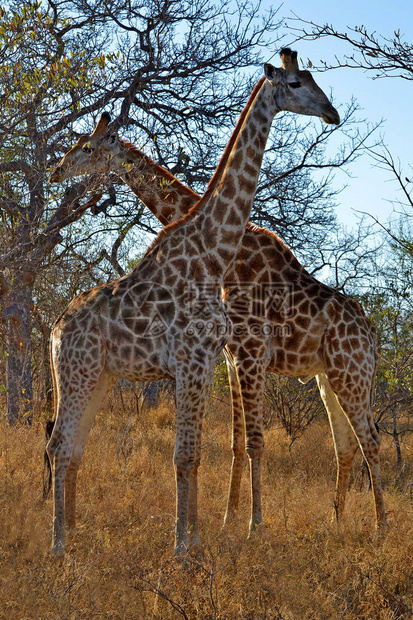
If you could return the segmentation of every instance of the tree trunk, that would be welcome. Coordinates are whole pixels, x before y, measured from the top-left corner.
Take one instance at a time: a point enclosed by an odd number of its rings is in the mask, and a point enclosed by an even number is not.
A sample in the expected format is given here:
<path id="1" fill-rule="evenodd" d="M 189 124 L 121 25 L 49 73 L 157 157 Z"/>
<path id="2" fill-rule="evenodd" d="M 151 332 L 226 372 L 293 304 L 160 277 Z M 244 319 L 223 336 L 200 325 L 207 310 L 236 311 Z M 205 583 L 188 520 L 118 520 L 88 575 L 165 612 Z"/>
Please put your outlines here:
<path id="1" fill-rule="evenodd" d="M 32 284 L 33 278 L 20 277 L 20 274 L 14 278 L 13 287 L 9 292 L 7 302 L 7 360 L 6 369 L 7 391 L 7 418 L 10 425 L 16 424 L 19 420 L 31 425 L 33 414 L 33 395 L 31 373 L 32 352 L 31 333 L 31 312 L 33 307 L 32 294 Z"/>

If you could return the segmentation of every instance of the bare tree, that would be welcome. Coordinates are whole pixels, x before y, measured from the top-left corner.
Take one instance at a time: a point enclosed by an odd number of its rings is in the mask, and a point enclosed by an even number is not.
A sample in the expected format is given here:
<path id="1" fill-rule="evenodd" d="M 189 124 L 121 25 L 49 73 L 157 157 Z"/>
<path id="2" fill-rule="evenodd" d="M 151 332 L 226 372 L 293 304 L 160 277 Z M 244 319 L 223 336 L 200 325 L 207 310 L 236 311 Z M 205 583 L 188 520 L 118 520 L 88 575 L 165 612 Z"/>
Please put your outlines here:
<path id="1" fill-rule="evenodd" d="M 296 35 L 298 40 L 316 40 L 326 37 L 331 37 L 346 43 L 351 50 L 348 54 L 344 53 L 341 57 L 336 56 L 333 62 L 319 61 L 318 70 L 325 70 L 342 68 L 363 69 L 372 79 L 399 78 L 409 81 L 413 79 L 413 44 L 406 40 L 400 29 L 394 30 L 390 37 L 369 31 L 364 25 L 347 28 L 345 32 L 336 29 L 333 25 L 327 24 L 322 25 L 296 17 L 290 20 L 290 28 Z M 389 179 L 395 180 L 395 198 L 391 201 L 396 213 L 402 216 L 399 226 L 403 227 L 402 221 L 412 217 L 413 197 L 413 173 L 411 163 L 407 167 L 407 173 L 397 155 L 392 154 L 388 147 L 382 142 L 367 148 L 375 166 L 389 174 Z M 412 254 L 412 247 L 411 240 L 404 235 L 398 235 L 391 226 L 375 220 L 393 239 Z"/>
<path id="2" fill-rule="evenodd" d="M 396 30 L 389 36 L 385 36 L 369 31 L 364 25 L 345 28 L 345 32 L 338 30 L 331 24 L 317 24 L 297 17 L 289 20 L 291 29 L 296 35 L 298 40 L 316 40 L 326 37 L 332 37 L 345 42 L 352 48 L 352 53 L 344 54 L 342 58 L 336 56 L 333 64 L 322 61 L 317 68 L 321 70 L 348 67 L 371 72 L 373 79 L 381 78 L 396 77 L 408 80 L 413 80 L 413 45 L 405 40 L 400 28 Z"/>
<path id="3" fill-rule="evenodd" d="M 112 178 L 102 191 L 102 179 L 71 181 L 56 189 L 47 184 L 48 170 L 84 130 L 89 131 L 104 108 L 114 116 L 113 131 L 122 127 L 138 145 L 200 192 L 213 173 L 224 143 L 256 77 L 251 70 L 262 65 L 262 49 L 268 61 L 277 50 L 278 21 L 275 11 L 261 11 L 260 2 L 220 0 L 114 0 L 92 3 L 81 0 L 49 0 L 42 3 L 12 0 L 0 15 L 0 235 L 0 317 L 6 355 L 7 413 L 9 424 L 23 418 L 31 422 L 33 405 L 32 369 L 39 366 L 33 363 L 33 326 L 47 339 L 47 325 L 59 310 L 61 299 L 88 280 L 90 285 L 122 273 L 127 269 L 126 245 L 140 233 L 155 233 L 158 225 L 141 205 Z M 331 188 L 331 170 L 349 164 L 365 146 L 370 130 L 361 130 L 355 119 L 355 107 L 352 103 L 342 115 L 346 121 L 339 129 L 346 144 L 334 156 L 325 158 L 326 141 L 332 133 L 315 127 L 310 141 L 303 141 L 303 127 L 277 119 L 276 136 L 270 146 L 258 191 L 254 220 L 275 229 L 310 259 L 312 250 L 336 226 L 333 214 L 335 192 Z M 317 182 L 310 177 L 312 170 L 325 170 L 325 176 Z M 79 266 L 76 279 L 71 274 L 70 263 Z M 60 265 L 68 280 L 58 277 Z M 45 342 L 37 347 L 45 352 Z M 306 233 L 313 223 L 313 234 Z"/>
<path id="4" fill-rule="evenodd" d="M 402 295 L 395 297 L 391 290 L 382 290 L 370 295 L 364 301 L 368 308 L 370 315 L 377 325 L 380 331 L 381 341 L 381 355 L 376 386 L 375 399 L 376 421 L 381 431 L 392 436 L 396 452 L 397 466 L 401 469 L 402 463 L 402 439 L 405 434 L 413 431 L 413 423 L 411 412 L 413 401 L 413 356 L 412 325 L 413 315 L 404 302 Z"/>
<path id="5" fill-rule="evenodd" d="M 297 440 L 324 409 L 315 381 L 304 384 L 295 378 L 282 377 L 268 372 L 266 379 L 265 396 L 268 414 L 267 417 L 267 425 L 272 425 L 276 420 L 284 428 L 290 440 L 289 448 L 291 449 L 293 443 Z"/>
<path id="6" fill-rule="evenodd" d="M 107 107 L 118 112 L 118 123 L 132 123 L 142 131 L 142 142 L 149 141 L 155 151 L 179 155 L 181 143 L 191 144 L 197 158 L 192 169 L 207 175 L 212 168 L 213 155 L 208 161 L 202 136 L 226 126 L 245 97 L 251 78 L 240 73 L 240 68 L 255 65 L 259 59 L 261 46 L 272 38 L 277 25 L 272 11 L 262 23 L 258 18 L 259 6 L 240 3 L 235 13 L 226 0 L 211 5 L 210 0 L 119 3 L 56 2 L 36 3 L 24 0 L 10 3 L 0 14 L 0 228 L 2 240 L 0 254 L 0 296 L 1 318 L 5 324 L 8 422 L 12 424 L 21 418 L 31 421 L 33 393 L 32 382 L 32 335 L 35 285 L 52 254 L 66 254 L 76 223 L 89 216 L 92 206 L 98 217 L 94 232 L 122 227 L 105 220 L 105 212 L 117 202 L 113 192 L 103 198 L 103 204 L 85 194 L 89 189 L 81 182 L 71 184 L 53 194 L 47 183 L 48 168 L 85 125 L 85 119 L 93 123 L 93 114 Z M 109 258 L 116 266 L 116 247 L 112 246 Z M 120 209 L 110 216 L 120 222 L 124 212 Z M 128 115 L 132 105 L 136 112 L 134 120 Z"/>
<path id="7" fill-rule="evenodd" d="M 319 266 L 313 270 L 313 274 L 322 271 L 324 280 L 330 285 L 346 294 L 357 297 L 370 289 L 377 281 L 383 262 L 380 258 L 383 246 L 383 240 L 377 233 L 376 227 L 365 216 L 360 219 L 357 227 L 353 230 L 349 231 L 342 227 L 337 228 L 336 234 L 330 236 L 326 243 L 316 248 L 319 255 Z"/>

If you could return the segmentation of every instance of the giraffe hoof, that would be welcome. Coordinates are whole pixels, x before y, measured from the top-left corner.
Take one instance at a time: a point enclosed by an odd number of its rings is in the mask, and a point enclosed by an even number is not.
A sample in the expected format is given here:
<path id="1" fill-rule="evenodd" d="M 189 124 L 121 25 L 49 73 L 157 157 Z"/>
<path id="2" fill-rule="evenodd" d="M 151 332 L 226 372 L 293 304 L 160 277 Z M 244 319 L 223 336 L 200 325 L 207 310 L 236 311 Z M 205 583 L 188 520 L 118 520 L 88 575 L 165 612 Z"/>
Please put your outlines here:
<path id="1" fill-rule="evenodd" d="M 190 532 L 189 541 L 189 548 L 190 550 L 195 549 L 199 547 L 202 547 L 200 535 L 199 535 L 198 531 L 194 532 Z"/>
<path id="2" fill-rule="evenodd" d="M 389 530 L 389 526 L 386 520 L 376 523 L 376 539 L 381 540 L 385 538 Z"/>
<path id="3" fill-rule="evenodd" d="M 235 521 L 236 513 L 234 512 L 226 512 L 221 530 L 222 534 L 229 530 L 228 529 L 232 527 Z"/>
<path id="4" fill-rule="evenodd" d="M 183 551 L 175 552 L 174 558 L 178 565 L 184 570 L 188 570 L 198 566 L 203 563 L 205 558 L 203 549 L 201 545 L 188 549 L 188 548 Z"/>
<path id="5" fill-rule="evenodd" d="M 65 548 L 63 544 L 60 543 L 52 545 L 51 549 L 51 553 L 53 557 L 59 558 L 63 558 L 65 555 Z"/>
<path id="6" fill-rule="evenodd" d="M 201 544 L 199 543 L 198 545 L 192 546 L 191 544 L 190 552 L 190 556 L 193 561 L 197 564 L 201 564 L 205 561 L 205 557 L 204 550 Z"/>
<path id="7" fill-rule="evenodd" d="M 250 525 L 249 532 L 247 539 L 248 540 L 252 540 L 256 538 L 260 538 L 262 536 L 264 528 L 263 522 L 259 522 L 261 523 L 255 523 Z"/>
<path id="8" fill-rule="evenodd" d="M 188 554 L 189 547 L 188 542 L 186 538 L 182 539 L 184 540 L 177 540 L 175 546 L 174 553 L 175 559 L 179 561 L 180 560 L 184 559 Z"/>
<path id="9" fill-rule="evenodd" d="M 194 532 L 190 534 L 189 543 L 189 550 L 190 556 L 196 560 L 196 561 L 201 562 L 204 560 L 204 552 L 200 536 L 198 532 Z"/>

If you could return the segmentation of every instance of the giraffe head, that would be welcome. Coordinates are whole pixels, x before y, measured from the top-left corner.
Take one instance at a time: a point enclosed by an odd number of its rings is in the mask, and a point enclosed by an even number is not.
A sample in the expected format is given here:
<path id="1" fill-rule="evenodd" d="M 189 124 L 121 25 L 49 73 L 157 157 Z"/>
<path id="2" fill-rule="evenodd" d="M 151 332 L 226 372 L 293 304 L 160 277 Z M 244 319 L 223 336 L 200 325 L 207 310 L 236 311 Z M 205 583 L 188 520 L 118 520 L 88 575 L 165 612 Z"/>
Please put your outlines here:
<path id="1" fill-rule="evenodd" d="M 317 84 L 309 71 L 301 71 L 298 66 L 297 57 L 297 52 L 293 51 L 288 48 L 283 48 L 280 53 L 282 63 L 282 67 L 278 68 L 268 63 L 264 65 L 265 76 L 274 87 L 274 94 L 276 107 L 280 110 L 289 111 L 299 114 L 308 115 L 314 115 L 320 117 L 326 124 L 340 124 L 340 118 L 338 113 L 322 90 Z"/>
<path id="2" fill-rule="evenodd" d="M 125 172 L 125 162 L 123 156 L 119 157 L 124 150 L 122 141 L 116 133 L 108 132 L 108 125 L 110 121 L 110 115 L 104 111 L 94 130 L 91 134 L 84 134 L 80 136 L 76 144 L 69 150 L 52 170 L 49 178 L 50 182 L 60 182 L 68 178 L 85 174 L 114 171 L 122 167 Z"/>

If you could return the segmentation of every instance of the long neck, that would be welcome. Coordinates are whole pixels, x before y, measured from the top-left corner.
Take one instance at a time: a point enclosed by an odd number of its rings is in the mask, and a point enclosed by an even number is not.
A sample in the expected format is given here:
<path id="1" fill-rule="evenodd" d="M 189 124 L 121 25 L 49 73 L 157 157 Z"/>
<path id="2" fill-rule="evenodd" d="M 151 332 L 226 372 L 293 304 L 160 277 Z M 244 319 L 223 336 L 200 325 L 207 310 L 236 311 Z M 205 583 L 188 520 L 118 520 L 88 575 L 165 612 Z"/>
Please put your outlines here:
<path id="1" fill-rule="evenodd" d="M 269 83 L 262 79 L 257 85 L 237 124 L 215 174 L 209 184 L 207 190 L 202 198 L 178 180 L 169 172 L 155 163 L 130 143 L 124 142 L 124 160 L 130 164 L 130 171 L 120 176 L 163 225 L 169 224 L 159 238 L 171 228 L 181 223 L 175 221 L 177 217 L 187 215 L 194 205 L 195 209 L 189 217 L 199 214 L 200 233 L 204 247 L 214 260 L 217 272 L 225 273 L 238 252 L 249 217 L 254 198 L 266 142 L 273 117 L 277 111 L 269 95 Z"/>
<path id="2" fill-rule="evenodd" d="M 265 147 L 273 118 L 277 111 L 269 82 L 265 80 L 259 83 L 259 89 L 246 107 L 235 130 L 237 135 L 229 154 L 225 167 L 216 186 L 208 198 L 208 188 L 204 197 L 206 202 L 200 214 L 201 236 L 205 248 L 210 250 L 218 269 L 225 273 L 238 252 L 250 214 L 256 190 Z"/>
<path id="3" fill-rule="evenodd" d="M 169 224 L 187 213 L 199 200 L 201 196 L 182 183 L 167 170 L 154 162 L 141 151 L 125 140 L 123 146 L 123 153 L 124 163 L 129 165 L 130 171 L 120 176 L 134 193 L 163 225 Z"/>

